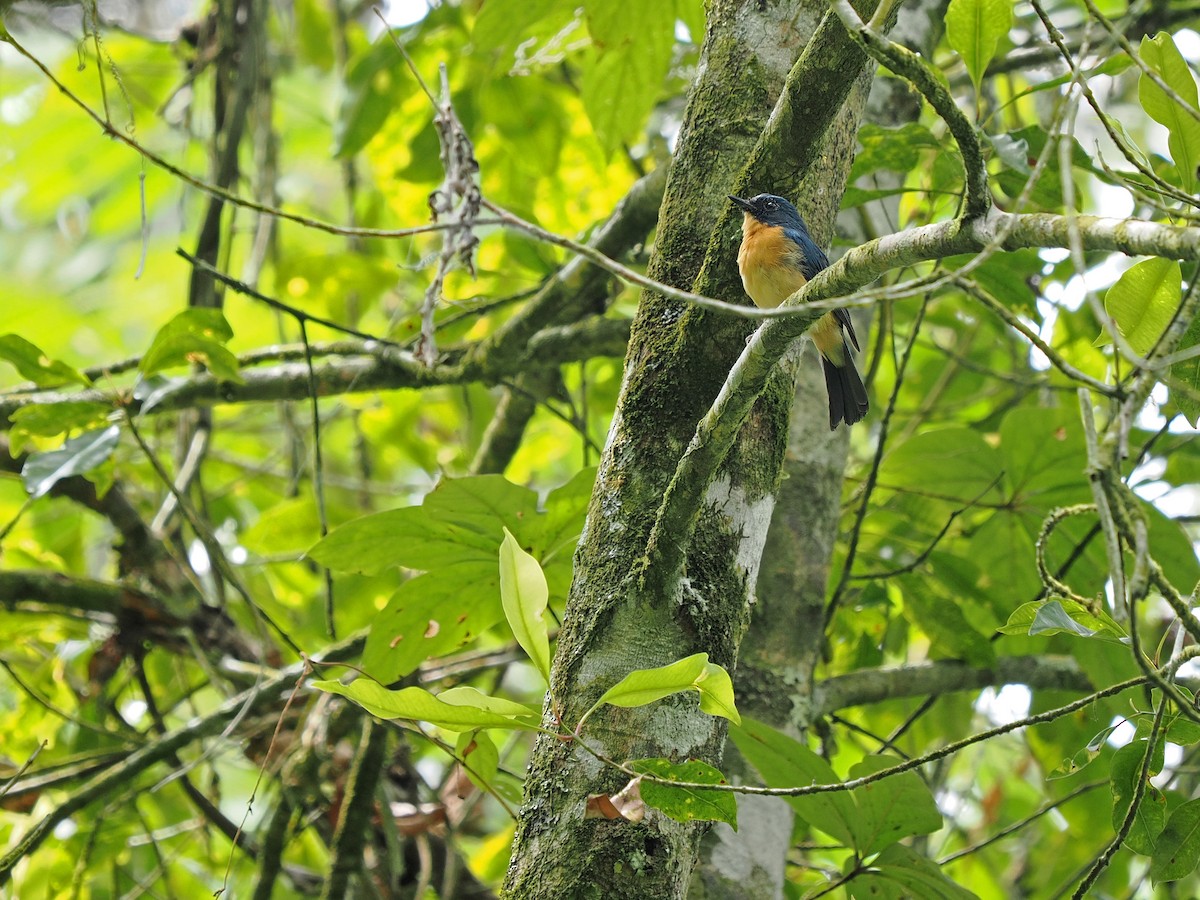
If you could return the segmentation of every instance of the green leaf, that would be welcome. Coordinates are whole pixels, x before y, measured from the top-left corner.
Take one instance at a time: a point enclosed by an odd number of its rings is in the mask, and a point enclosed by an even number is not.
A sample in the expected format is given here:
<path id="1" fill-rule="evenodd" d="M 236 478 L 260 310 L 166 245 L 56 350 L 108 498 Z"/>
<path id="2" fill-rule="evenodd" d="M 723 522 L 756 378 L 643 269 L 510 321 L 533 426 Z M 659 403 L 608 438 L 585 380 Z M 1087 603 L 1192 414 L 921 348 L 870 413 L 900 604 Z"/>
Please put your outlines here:
<path id="1" fill-rule="evenodd" d="M 332 570 L 375 575 L 394 567 L 428 570 L 466 562 L 493 562 L 497 543 L 506 528 L 523 536 L 527 530 L 536 534 L 540 526 L 536 493 L 496 475 L 443 479 L 425 498 L 421 507 L 408 507 L 365 516 L 337 527 L 309 550 L 309 557 Z"/>
<path id="2" fill-rule="evenodd" d="M 12 424 L 9 451 L 14 457 L 23 452 L 32 437 L 49 437 L 82 429 L 90 430 L 106 424 L 113 407 L 101 403 L 82 401 L 70 401 L 49 405 L 26 405 L 12 412 L 9 417 Z"/>
<path id="3" fill-rule="evenodd" d="M 243 379 L 239 373 L 237 358 L 224 346 L 234 335 L 221 310 L 206 308 L 191 308 L 180 313 L 160 328 L 141 362 L 140 371 L 146 378 L 164 369 L 193 364 L 202 364 L 219 380 L 242 383 Z"/>
<path id="4" fill-rule="evenodd" d="M 841 781 L 827 762 L 803 744 L 755 719 L 743 718 L 740 724 L 729 728 L 729 736 L 745 759 L 757 770 L 765 785 L 772 788 L 783 788 L 815 784 L 833 784 Z M 848 847 L 854 846 L 854 836 L 859 825 L 859 812 L 849 792 L 832 792 L 783 798 L 808 823 Z"/>
<path id="5" fill-rule="evenodd" d="M 1179 713 L 1170 720 L 1166 730 L 1166 740 L 1181 746 L 1189 746 L 1200 742 L 1200 725 L 1183 713 Z"/>
<path id="6" fill-rule="evenodd" d="M 707 653 L 698 653 L 662 667 L 632 671 L 602 695 L 596 703 L 597 707 L 605 703 L 628 708 L 646 705 L 676 693 L 693 688 L 697 680 L 704 676 L 708 658 Z"/>
<path id="7" fill-rule="evenodd" d="M 499 750 L 485 730 L 476 730 L 461 733 L 456 742 L 456 755 L 463 765 L 463 769 L 472 783 L 481 790 L 488 790 L 498 771 L 499 759 Z"/>
<path id="8" fill-rule="evenodd" d="M 70 383 L 91 384 L 90 380 L 72 367 L 60 361 L 51 359 L 37 346 L 17 334 L 10 333 L 0 336 L 0 359 L 12 364 L 23 378 L 33 382 L 39 387 L 48 388 Z"/>
<path id="9" fill-rule="evenodd" d="M 1170 368 L 1169 387 L 1170 399 L 1194 429 L 1200 422 L 1200 355 L 1189 359 L 1173 364 Z M 1200 345 L 1200 316 L 1194 317 L 1176 349 L 1178 353 Z"/>
<path id="10" fill-rule="evenodd" d="M 695 684 L 700 694 L 700 709 L 708 714 L 724 718 L 736 724 L 741 720 L 736 708 L 732 681 L 727 671 L 717 664 L 709 662 Z"/>
<path id="11" fill-rule="evenodd" d="M 581 99 L 605 154 L 609 156 L 626 140 L 636 135 L 657 100 L 670 68 L 675 26 L 674 5 L 668 2 L 614 3 L 609 0 L 588 0 L 584 6 L 589 30 L 597 51 L 584 70 L 580 87 Z"/>
<path id="12" fill-rule="evenodd" d="M 14 426 L 18 426 L 28 434 L 47 437 L 102 423 L 112 411 L 112 407 L 103 403 L 84 401 L 68 401 L 47 406 L 35 405 L 24 406 L 12 412 L 9 417 Z"/>
<path id="13" fill-rule="evenodd" d="M 361 151 L 383 126 L 393 110 L 399 106 L 408 92 L 405 82 L 401 78 L 403 59 L 390 34 L 383 34 L 365 52 L 349 62 L 345 79 L 345 88 L 333 129 L 334 142 L 333 155 L 338 158 L 348 158 Z M 404 31 L 395 31 L 396 36 L 403 41 Z"/>
<path id="14" fill-rule="evenodd" d="M 450 731 L 467 731 L 479 728 L 536 729 L 536 720 L 522 716 L 505 715 L 477 706 L 445 702 L 422 688 L 410 687 L 392 691 L 367 678 L 360 678 L 348 685 L 334 680 L 315 681 L 310 684 L 313 688 L 345 696 L 379 718 L 426 722 Z"/>
<path id="15" fill-rule="evenodd" d="M 985 667 L 995 662 L 995 651 L 991 641 L 970 623 L 960 606 L 932 596 L 918 577 L 902 576 L 905 613 L 930 639 L 938 653 Z"/>
<path id="16" fill-rule="evenodd" d="M 892 845 L 877 857 L 864 874 L 852 879 L 847 886 L 850 896 L 862 900 L 971 900 L 977 896 L 948 879 L 934 863 L 904 845 Z"/>
<path id="17" fill-rule="evenodd" d="M 320 522 L 315 501 L 312 497 L 307 496 L 282 501 L 263 510 L 258 520 L 239 536 L 240 543 L 250 551 L 263 555 L 289 554 L 302 555 L 311 544 L 313 537 L 320 533 Z"/>
<path id="18" fill-rule="evenodd" d="M 535 558 L 523 550 L 506 527 L 499 553 L 499 575 L 501 600 L 504 612 L 518 644 L 523 648 L 545 680 L 549 682 L 551 660 L 547 627 L 544 616 L 548 600 L 548 589 L 542 569 Z"/>
<path id="19" fill-rule="evenodd" d="M 523 718 L 536 718 L 540 715 L 538 710 L 523 704 L 500 697 L 491 696 L 469 685 L 460 685 L 443 691 L 436 696 L 440 701 L 451 705 L 477 708 L 505 716 Z"/>
<path id="20" fill-rule="evenodd" d="M 311 559 L 332 570 L 374 575 L 396 567 L 430 570 L 449 565 L 472 562 L 491 563 L 495 553 L 495 539 L 488 540 L 444 522 L 436 522 L 422 507 L 407 507 L 359 517 L 336 528 L 307 551 Z M 497 522 L 497 535 L 501 532 Z"/>
<path id="21" fill-rule="evenodd" d="M 391 683 L 412 672 L 424 661 L 459 650 L 504 618 L 499 593 L 499 578 L 494 556 L 490 559 L 440 567 L 435 571 L 404 581 L 372 622 L 363 654 L 363 668 L 374 678 L 385 684 Z"/>
<path id="22" fill-rule="evenodd" d="M 26 490 L 31 498 L 35 499 L 46 494 L 62 479 L 86 473 L 96 468 L 109 459 L 118 444 L 120 429 L 116 424 L 104 428 L 88 431 L 68 440 L 59 449 L 30 455 L 23 466 L 21 475 Z"/>
<path id="23" fill-rule="evenodd" d="M 1061 633 L 1085 637 L 1099 636 L 1119 640 L 1126 636 L 1123 628 L 1105 612 L 1094 613 L 1076 601 L 1065 599 L 1056 599 L 1044 602 L 1034 601 L 1023 604 L 1011 614 L 1006 624 L 997 630 L 1005 634 L 1024 634 L 1048 636 Z"/>
<path id="24" fill-rule="evenodd" d="M 513 483 L 499 475 L 483 475 L 459 478 L 443 478 L 424 499 L 423 506 L 434 521 L 462 530 L 465 540 L 474 537 L 481 541 L 486 541 L 494 557 L 496 542 L 501 540 L 504 528 L 524 537 L 526 530 L 536 531 L 538 526 L 537 495 L 530 489 Z"/>
<path id="25" fill-rule="evenodd" d="M 943 821 L 931 791 L 915 772 L 904 772 L 855 789 L 852 794 L 859 811 L 855 824 L 855 847 L 860 855 L 872 854 L 908 836 L 933 833 L 942 827 Z M 855 779 L 867 776 L 900 763 L 901 759 L 883 755 L 866 757 L 849 770 L 849 779 Z"/>
<path id="26" fill-rule="evenodd" d="M 1193 872 L 1200 861 L 1200 798 L 1184 802 L 1172 812 L 1163 831 L 1159 836 L 1151 861 L 1150 876 L 1154 883 L 1178 880 Z"/>
<path id="27" fill-rule="evenodd" d="M 646 805 L 661 811 L 674 820 L 681 822 L 697 820 L 726 822 L 737 831 L 737 807 L 735 795 L 729 791 L 708 791 L 703 789 L 674 787 L 643 779 L 639 785 L 639 794 Z M 690 760 L 681 764 L 675 764 L 665 759 L 641 759 L 628 764 L 634 771 L 673 781 L 693 782 L 725 786 L 728 782 L 720 771 L 702 761 Z"/>
<path id="28" fill-rule="evenodd" d="M 1091 496 L 1084 479 L 1079 477 L 1086 465 L 1086 449 L 1079 417 L 1064 410 L 1021 406 L 1005 414 L 1000 427 L 1000 451 L 1006 484 L 1023 510 L 1037 510 L 1039 518 L 1055 507 L 1090 500 Z"/>
<path id="29" fill-rule="evenodd" d="M 605 703 L 626 708 L 642 706 L 682 691 L 697 690 L 701 695 L 701 709 L 710 714 L 723 717 L 737 723 L 740 717 L 733 705 L 732 686 L 727 673 L 718 665 L 709 663 L 707 653 L 698 653 L 662 667 L 633 671 L 604 693 L 583 719 L 587 718 L 597 708 Z"/>
<path id="30" fill-rule="evenodd" d="M 579 537 L 595 483 L 596 467 L 587 467 L 579 472 L 566 483 L 551 491 L 545 499 L 543 513 L 533 521 L 525 520 L 521 533 L 536 550 L 535 554 L 545 563 L 550 558 L 573 549 Z"/>
<path id="31" fill-rule="evenodd" d="M 998 43 L 1008 32 L 1012 24 L 1013 6 L 1008 0 L 951 0 L 947 9 L 945 19 L 947 37 L 951 46 L 963 59 L 973 83 L 978 91 L 985 70 L 995 54 Z"/>
<path id="32" fill-rule="evenodd" d="M 1194 191 L 1197 183 L 1197 168 L 1200 164 L 1200 123 L 1187 112 L 1147 75 L 1143 73 L 1139 81 L 1138 91 L 1141 104 L 1151 118 L 1168 128 L 1168 146 L 1179 175 L 1180 185 L 1188 192 Z M 1196 82 L 1188 65 L 1177 48 L 1170 34 L 1161 32 L 1153 38 L 1143 37 L 1140 46 L 1140 56 L 1175 93 L 1194 108 L 1198 106 Z"/>
<path id="33" fill-rule="evenodd" d="M 1126 270 L 1105 295 L 1105 309 L 1133 350 L 1142 357 L 1151 351 L 1171 321 L 1181 301 L 1181 269 L 1178 261 L 1155 257 L 1138 263 Z M 1096 347 L 1111 341 L 1102 334 L 1096 341 Z"/>
<path id="34" fill-rule="evenodd" d="M 1147 740 L 1137 740 L 1119 749 L 1113 758 L 1110 774 L 1110 787 L 1113 798 L 1112 822 L 1114 831 L 1119 830 L 1129 810 L 1139 779 L 1148 744 Z M 1146 784 L 1134 821 L 1123 843 L 1135 852 L 1145 855 L 1152 855 L 1167 818 L 1166 799 L 1162 792 L 1150 784 Z M 1162 767 L 1162 742 L 1157 744 L 1158 761 L 1152 760 L 1148 776 L 1156 774 Z"/>
<path id="35" fill-rule="evenodd" d="M 951 502 L 986 502 L 1001 499 L 997 481 L 1003 467 L 998 451 L 987 443 L 978 431 L 959 427 L 949 427 L 919 434 L 902 443 L 884 458 L 881 468 L 880 483 L 900 488 L 913 488 L 925 493 L 935 484 L 937 495 Z M 991 484 L 997 484 L 996 488 L 980 496 Z"/>
<path id="36" fill-rule="evenodd" d="M 881 170 L 904 172 L 914 169 L 921 161 L 923 153 L 933 153 L 942 151 L 942 143 L 924 126 L 914 122 L 895 128 L 889 128 L 871 123 L 864 123 L 856 136 L 860 146 L 853 163 L 850 178 L 852 182 L 858 178 Z"/>
<path id="37" fill-rule="evenodd" d="M 576 4 L 567 4 L 557 0 L 487 0 L 476 17 L 472 34 L 472 41 L 478 51 L 494 53 L 505 68 L 512 64 L 514 51 L 532 38 L 538 43 L 545 43 L 567 26 L 575 17 Z"/>

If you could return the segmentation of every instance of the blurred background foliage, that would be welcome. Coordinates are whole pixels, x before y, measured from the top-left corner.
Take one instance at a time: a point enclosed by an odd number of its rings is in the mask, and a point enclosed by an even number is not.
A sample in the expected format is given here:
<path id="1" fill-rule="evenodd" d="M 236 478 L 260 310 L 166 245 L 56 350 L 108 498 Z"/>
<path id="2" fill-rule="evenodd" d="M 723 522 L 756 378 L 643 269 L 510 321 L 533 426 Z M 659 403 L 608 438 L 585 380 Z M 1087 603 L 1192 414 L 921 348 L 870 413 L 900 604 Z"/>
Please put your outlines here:
<path id="1" fill-rule="evenodd" d="M 827 634 L 825 676 L 922 660 L 954 659 L 983 668 L 1020 653 L 1070 655 L 1097 689 L 1140 673 L 1127 644 L 1067 613 L 1057 629 L 1016 612 L 1046 598 L 1034 551 L 1049 513 L 1091 500 L 1077 384 L 978 298 L 1023 324 L 1080 373 L 1113 385 L 1130 378 L 1085 294 L 1102 295 L 1132 261 L 1091 252 L 1081 273 L 1066 252 L 1025 250 L 937 264 L 970 273 L 928 294 L 879 301 L 862 360 L 874 398 L 871 421 L 853 433 L 843 530 L 830 590 L 841 602 Z M 444 63 L 455 108 L 474 144 L 483 196 L 552 231 L 586 240 L 643 174 L 668 164 L 704 29 L 701 0 L 643 3 L 498 0 L 391 5 L 392 39 L 363 4 L 301 0 L 262 5 L 243 38 L 262 48 L 233 193 L 314 220 L 361 228 L 412 228 L 428 221 L 428 197 L 444 178 L 431 104 L 395 43 L 436 94 Z M 223 0 L 146 20 L 155 4 L 98 7 L 5 4 L 5 26 L 61 85 L 112 127 L 116 140 L 9 43 L 0 44 L 0 330 L 34 344 L 44 363 L 34 377 L 0 353 L 0 402 L 43 389 L 80 392 L 80 372 L 100 394 L 8 420 L 12 452 L 45 453 L 106 422 L 137 380 L 136 359 L 187 304 L 190 267 L 174 250 L 193 250 L 209 195 L 130 149 L 129 140 L 207 182 L 215 136 L 214 22 L 238 4 Z M 254 681 L 252 666 L 188 644 L 116 643 L 113 616 L 41 602 L 1 610 L 0 778 L 37 753 L 33 770 L 62 781 L 8 795 L 0 826 L 8 846 L 95 766 L 108 766 L 154 736 L 147 684 L 167 725 L 179 726 Z M 1129 695 L 972 748 L 927 772 L 946 826 L 915 846 L 935 861 L 972 847 L 945 872 L 982 897 L 1059 896 L 1111 838 L 1120 748 L 1150 729 L 1150 697 Z M 312 485 L 312 427 L 302 391 L 295 402 L 217 405 L 193 503 L 259 607 L 310 654 L 329 642 L 323 611 L 324 572 L 302 555 L 322 533 Z M 986 136 L 992 185 L 1001 209 L 1063 213 L 1065 180 L 1080 212 L 1192 223 L 1196 212 L 1162 194 L 1118 152 L 1091 109 L 1081 107 L 1067 167 L 1055 160 L 1029 184 L 1060 110 L 1062 70 L 1031 7 L 1016 4 L 991 54 L 943 41 L 933 59 Z M 139 779 L 70 820 L 20 869 L 13 896 L 195 896 L 254 883 L 257 867 L 193 807 L 179 781 Z M 231 205 L 224 210 L 217 268 L 276 299 L 368 334 L 414 347 L 438 234 L 385 239 L 338 234 Z M 499 388 L 469 383 L 329 396 L 320 402 L 324 501 L 332 527 L 374 511 L 419 505 L 439 478 L 467 475 L 499 400 Z M 880 234 L 954 217 L 962 194 L 962 165 L 942 123 L 927 109 L 899 128 L 864 124 L 843 215 Z M 1181 371 L 1139 414 L 1124 474 L 1143 501 L 1154 557 L 1184 596 L 1200 579 L 1194 544 L 1197 515 L 1194 372 Z M 881 746 L 914 756 L 994 723 L 1068 702 L 1077 693 L 1009 689 L 885 701 L 843 712 L 824 748 L 839 774 Z M 621 379 L 620 359 L 601 355 L 561 366 L 503 474 L 544 494 L 578 476 L 597 461 Z M 112 582 L 124 577 L 113 522 L 64 495 L 32 499 L 16 470 L 0 476 L 0 566 Z M 569 257 L 565 251 L 489 223 L 484 212 L 474 274 L 452 272 L 437 311 L 439 348 L 466 348 L 496 334 Z M 1200 149 L 1200 139 L 1155 123 L 1139 98 L 1140 71 L 1093 30 L 1088 83 L 1148 171 L 1190 195 L 1197 177 L 1175 159 Z M 261 836 L 279 807 L 279 783 L 298 776 L 274 766 L 248 809 L 279 711 L 187 758 L 194 779 L 230 820 Z M 344 711 L 321 723 L 328 743 L 302 758 L 324 801 L 291 826 L 284 897 L 306 892 L 323 869 L 354 732 Z M 222 304 L 243 374 L 277 365 L 300 336 L 293 319 L 231 290 Z M 505 868 L 512 824 L 500 800 L 475 793 L 448 837 L 481 885 L 496 885 Z M 1044 543 L 1046 561 L 1084 598 L 1104 599 L 1109 572 L 1094 516 L 1068 518 Z M 397 764 L 396 821 L 454 799 L 452 761 L 438 742 L 412 740 Z M 102 492 L 112 484 L 150 521 L 168 493 L 145 453 L 126 431 L 113 452 L 85 474 Z M 1095 5 L 1135 41 L 1167 28 L 1190 68 L 1200 56 L 1194 5 L 1173 0 L 1128 7 L 1113 0 Z M 370 625 L 415 566 L 337 576 L 336 627 L 342 636 Z M 820 890 L 848 856 L 799 819 L 788 872 L 790 897 Z M 1168 811 L 1194 795 L 1197 733 L 1182 722 L 1169 734 L 1159 796 Z M 190 524 L 173 528 L 166 544 L 207 602 L 231 595 Z M 528 667 L 505 657 L 461 678 L 536 704 L 542 689 Z M 1102 883 L 1107 896 L 1159 896 L 1145 882 L 1150 845 L 1117 854 Z M 159 463 L 174 471 L 186 447 L 177 415 L 143 415 L 138 428 Z M 240 602 L 227 613 L 272 665 L 296 659 Z M 284 718 L 283 741 L 308 741 L 330 699 L 304 699 Z M 1097 13 L 1080 1 L 1045 5 L 1075 48 Z M 517 738 L 499 748 L 508 801 L 516 803 L 526 744 Z M 1139 612 L 1151 656 L 1171 612 L 1156 599 Z M 631 317 L 636 295 L 611 282 L 604 316 Z M 486 624 L 466 650 L 503 653 L 511 638 Z M 561 611 L 569 578 L 565 553 L 551 571 L 551 608 Z M 644 263 L 652 232 L 628 243 L 627 262 Z M 308 338 L 318 344 L 343 337 L 310 323 Z M 996 844 L 984 843 L 1017 822 L 1026 825 Z M 384 845 L 403 859 L 404 835 Z M 187 358 L 166 374 L 188 378 Z"/>

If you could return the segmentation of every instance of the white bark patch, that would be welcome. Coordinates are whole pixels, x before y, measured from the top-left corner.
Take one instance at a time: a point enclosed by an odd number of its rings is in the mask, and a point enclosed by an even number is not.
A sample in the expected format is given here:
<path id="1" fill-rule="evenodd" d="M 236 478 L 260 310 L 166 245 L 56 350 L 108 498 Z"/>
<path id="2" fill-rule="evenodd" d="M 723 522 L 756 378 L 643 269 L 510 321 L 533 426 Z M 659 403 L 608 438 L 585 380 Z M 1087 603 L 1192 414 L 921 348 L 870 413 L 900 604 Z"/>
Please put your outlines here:
<path id="1" fill-rule="evenodd" d="M 746 493 L 742 488 L 733 485 L 728 475 L 721 475 L 710 485 L 705 500 L 728 518 L 732 534 L 740 537 L 735 562 L 746 574 L 746 583 L 751 592 L 757 580 L 762 551 L 776 500 L 773 494 L 766 495 L 756 501 L 750 501 Z"/>

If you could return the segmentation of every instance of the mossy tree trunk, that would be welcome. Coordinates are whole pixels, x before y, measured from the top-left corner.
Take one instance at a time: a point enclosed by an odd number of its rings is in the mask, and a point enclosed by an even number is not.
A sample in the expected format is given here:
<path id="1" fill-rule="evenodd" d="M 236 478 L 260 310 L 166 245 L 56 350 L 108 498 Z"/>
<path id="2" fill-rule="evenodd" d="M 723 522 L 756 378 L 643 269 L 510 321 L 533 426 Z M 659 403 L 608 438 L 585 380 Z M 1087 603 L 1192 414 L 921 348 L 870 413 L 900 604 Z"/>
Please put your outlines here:
<path id="1" fill-rule="evenodd" d="M 717 393 L 753 327 L 744 320 L 687 307 L 646 292 L 633 328 L 622 390 L 598 474 L 554 666 L 548 716 L 572 725 L 608 687 L 632 670 L 659 666 L 700 651 L 731 669 L 750 614 L 758 568 L 783 464 L 793 386 L 792 373 L 781 370 L 762 395 L 718 474 L 704 488 L 694 530 L 680 537 L 685 562 L 677 577 L 645 577 L 648 542 L 664 493 L 699 420 Z M 770 181 L 770 151 L 764 156 L 762 134 L 789 72 L 815 32 L 827 9 L 822 2 L 759 3 L 755 0 L 718 0 L 711 4 L 699 75 L 692 89 L 662 209 L 650 274 L 661 281 L 732 301 L 743 299 L 736 268 L 737 222 L 725 197 L 747 178 L 755 189 L 794 194 L 806 167 L 780 156 L 781 181 Z M 677 823 L 653 811 L 640 823 L 584 817 L 588 795 L 618 792 L 627 778 L 577 744 L 542 737 L 535 748 L 506 887 L 509 897 L 675 898 L 685 895 L 704 825 Z M 699 711 L 694 696 L 679 696 L 631 711 L 607 707 L 590 718 L 581 739 L 609 759 L 696 758 L 720 765 L 725 722 Z M 815 167 L 824 179 L 805 210 L 819 239 L 829 236 L 849 163 L 857 115 L 852 113 L 830 129 Z M 843 69 L 809 81 L 805 91 L 829 90 L 837 110 L 852 84 L 864 84 L 873 66 L 851 50 Z"/>

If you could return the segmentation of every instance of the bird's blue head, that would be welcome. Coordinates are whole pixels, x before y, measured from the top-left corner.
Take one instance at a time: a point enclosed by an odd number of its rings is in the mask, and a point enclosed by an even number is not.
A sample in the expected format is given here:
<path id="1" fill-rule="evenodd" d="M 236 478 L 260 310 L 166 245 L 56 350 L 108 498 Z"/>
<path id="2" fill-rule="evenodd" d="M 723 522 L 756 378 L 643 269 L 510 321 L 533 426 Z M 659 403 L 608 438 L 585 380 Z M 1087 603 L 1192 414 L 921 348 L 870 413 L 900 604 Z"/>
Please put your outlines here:
<path id="1" fill-rule="evenodd" d="M 788 200 L 780 196 L 762 193 L 747 200 L 729 194 L 729 199 L 750 216 L 766 225 L 790 228 L 807 233 L 806 225 L 795 206 Z"/>

